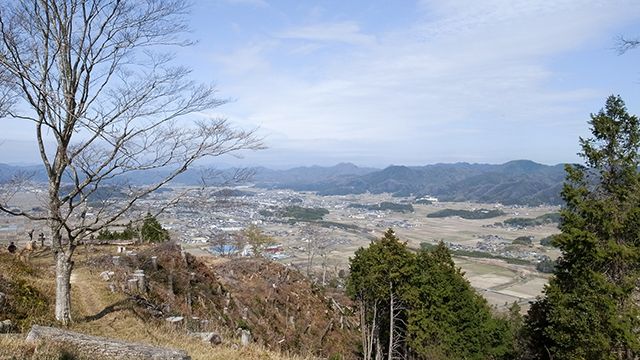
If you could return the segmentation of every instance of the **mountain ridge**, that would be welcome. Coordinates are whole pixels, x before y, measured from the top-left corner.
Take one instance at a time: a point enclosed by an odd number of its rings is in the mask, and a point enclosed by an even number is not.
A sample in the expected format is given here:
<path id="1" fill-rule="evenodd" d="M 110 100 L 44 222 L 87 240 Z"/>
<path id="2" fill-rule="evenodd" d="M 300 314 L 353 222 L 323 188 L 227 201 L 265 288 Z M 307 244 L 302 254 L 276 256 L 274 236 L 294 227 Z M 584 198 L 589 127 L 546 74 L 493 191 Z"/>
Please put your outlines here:
<path id="1" fill-rule="evenodd" d="M 528 160 L 515 160 L 500 164 L 466 163 L 468 162 L 430 164 L 419 166 L 391 165 L 381 169 L 359 166 L 346 162 L 327 167 L 321 166 L 304 166 L 283 170 L 275 170 L 264 167 L 249 168 L 253 178 L 240 180 L 244 184 L 251 183 L 256 187 L 268 189 L 289 189 L 297 191 L 314 191 L 321 195 L 341 195 L 369 193 L 390 193 L 398 197 L 419 197 L 427 195 L 434 196 L 444 201 L 466 201 L 500 203 L 507 205 L 526 205 L 561 204 L 560 193 L 565 176 L 563 164 L 547 165 Z M 225 183 L 238 169 L 211 170 L 205 167 L 198 167 L 187 171 L 174 180 L 172 184 L 197 185 L 202 183 L 204 173 L 215 172 L 217 176 L 208 176 L 213 185 Z M 0 182 L 7 182 L 12 176 L 22 173 L 32 173 L 32 179 L 37 182 L 46 181 L 46 174 L 43 169 L 33 166 L 24 167 L 0 164 Z M 149 183 L 163 175 L 162 171 L 141 172 L 126 179 L 130 184 L 141 185 Z"/>

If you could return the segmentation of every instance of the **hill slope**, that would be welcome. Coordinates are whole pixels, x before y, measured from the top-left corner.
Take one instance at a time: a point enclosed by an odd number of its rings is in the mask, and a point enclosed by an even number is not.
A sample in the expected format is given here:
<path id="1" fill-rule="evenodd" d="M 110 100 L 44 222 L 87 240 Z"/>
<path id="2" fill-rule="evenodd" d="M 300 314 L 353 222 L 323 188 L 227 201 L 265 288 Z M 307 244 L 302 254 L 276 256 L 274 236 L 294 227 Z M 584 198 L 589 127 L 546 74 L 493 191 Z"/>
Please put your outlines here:
<path id="1" fill-rule="evenodd" d="M 332 297 L 312 285 L 301 275 L 278 264 L 256 259 L 223 262 L 208 265 L 171 245 L 167 244 L 159 247 L 137 249 L 137 256 L 121 256 L 119 266 L 113 266 L 114 247 L 79 248 L 72 280 L 73 313 L 74 323 L 71 330 L 94 335 L 185 350 L 195 359 L 224 359 L 247 358 L 293 359 L 305 357 L 341 355 L 346 359 L 355 358 L 353 352 L 357 338 L 350 315 L 341 313 L 334 305 Z M 2 255 L 1 270 L 19 269 L 11 279 L 0 278 L 0 285 L 8 300 L 0 306 L 0 319 L 10 318 L 17 326 L 16 330 L 26 332 L 32 324 L 53 325 L 53 276 L 51 272 L 52 256 L 46 249 L 26 263 L 7 254 Z M 33 347 L 23 342 L 23 336 L 0 336 L 0 357 L 18 354 L 18 358 L 41 359 L 33 353 Z M 187 331 L 214 331 L 223 335 L 223 343 L 214 349 L 189 335 Z M 126 283 L 136 269 L 144 269 L 148 282 L 148 292 L 141 293 L 127 289 Z M 250 329 L 255 343 L 246 348 L 239 348 L 237 328 Z M 34 284 L 26 296 L 27 303 L 17 303 L 17 299 L 25 296 L 25 290 L 15 286 L 28 281 Z M 164 319 L 170 316 L 181 316 L 185 319 L 176 326 L 171 325 Z M 29 304 L 42 304 L 30 313 L 23 311 Z M 157 256 L 157 269 L 152 265 L 151 256 Z M 51 349 L 52 359 L 63 350 Z M 104 271 L 112 271 L 106 281 L 102 278 Z"/>

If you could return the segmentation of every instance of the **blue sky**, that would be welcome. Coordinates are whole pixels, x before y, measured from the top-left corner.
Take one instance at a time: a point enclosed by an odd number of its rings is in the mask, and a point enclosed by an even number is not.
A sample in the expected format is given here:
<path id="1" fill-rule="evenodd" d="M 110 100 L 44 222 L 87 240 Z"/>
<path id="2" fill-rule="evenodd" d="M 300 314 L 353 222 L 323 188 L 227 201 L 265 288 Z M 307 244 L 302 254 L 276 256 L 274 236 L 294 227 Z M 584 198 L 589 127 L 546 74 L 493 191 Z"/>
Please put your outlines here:
<path id="1" fill-rule="evenodd" d="M 419 165 L 440 162 L 470 162 L 497 163 L 524 158 L 548 164 L 578 161 L 578 136 L 587 136 L 589 113 L 599 110 L 609 94 L 621 94 L 631 112 L 640 114 L 640 48 L 620 57 L 613 48 L 618 35 L 640 36 L 640 0 L 505 0 L 335 1 L 195 0 L 192 17 L 193 36 L 199 44 L 178 53 L 178 61 L 193 68 L 195 80 L 216 83 L 221 95 L 235 100 L 210 114 L 226 116 L 241 128 L 259 127 L 270 149 L 246 154 L 242 160 L 222 159 L 226 163 L 283 167 L 298 165 L 329 165 L 345 161 L 379 167 L 391 164 Z M 26 144 L 27 130 L 7 131 L 5 145 Z M 13 156 L 13 162 L 29 161 L 26 150 L 24 158 Z M 6 151 L 0 151 L 0 161 L 8 161 Z"/>

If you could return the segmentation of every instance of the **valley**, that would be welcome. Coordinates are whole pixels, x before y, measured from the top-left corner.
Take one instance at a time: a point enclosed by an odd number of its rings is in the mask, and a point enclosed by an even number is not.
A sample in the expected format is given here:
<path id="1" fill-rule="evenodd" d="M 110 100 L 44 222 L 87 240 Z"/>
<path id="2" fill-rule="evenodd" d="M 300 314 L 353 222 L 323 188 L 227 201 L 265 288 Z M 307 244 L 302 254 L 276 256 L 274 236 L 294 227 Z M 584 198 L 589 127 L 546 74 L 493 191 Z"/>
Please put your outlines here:
<path id="1" fill-rule="evenodd" d="M 453 253 L 457 265 L 461 267 L 470 283 L 493 305 L 500 308 L 514 302 L 520 303 L 524 311 L 532 299 L 541 292 L 548 276 L 536 270 L 535 264 L 544 258 L 555 259 L 559 254 L 555 248 L 541 245 L 540 240 L 558 232 L 557 223 L 550 222 L 532 226 L 517 226 L 507 225 L 509 219 L 534 219 L 559 211 L 558 206 L 528 206 L 459 202 L 417 201 L 415 197 L 398 197 L 387 193 L 320 196 L 313 192 L 278 189 L 263 189 L 250 186 L 241 186 L 233 188 L 198 188 L 177 186 L 141 200 L 135 209 L 137 213 L 152 212 L 164 206 L 178 194 L 186 193 L 181 202 L 169 208 L 159 216 L 160 222 L 183 247 L 193 254 L 206 257 L 238 257 L 244 244 L 241 231 L 251 225 L 257 226 L 271 240 L 263 255 L 283 264 L 294 267 L 316 279 L 320 283 L 328 283 L 332 279 L 340 286 L 349 266 L 349 259 L 357 249 L 380 237 L 388 228 L 392 228 L 401 240 L 406 241 L 410 248 L 416 249 L 443 241 Z M 0 242 L 6 243 L 11 239 L 18 239 L 18 246 L 24 246 L 28 239 L 28 232 L 33 228 L 36 235 L 43 232 L 48 239 L 47 229 L 40 224 L 32 223 L 20 218 L 0 216 Z M 43 206 L 38 201 L 40 190 L 34 187 L 21 192 L 14 197 L 23 205 L 27 203 L 31 207 Z M 431 217 L 445 210 L 457 214 L 490 214 L 489 218 L 465 218 L 458 216 Z M 513 244 L 515 239 L 530 239 L 529 243 Z"/>

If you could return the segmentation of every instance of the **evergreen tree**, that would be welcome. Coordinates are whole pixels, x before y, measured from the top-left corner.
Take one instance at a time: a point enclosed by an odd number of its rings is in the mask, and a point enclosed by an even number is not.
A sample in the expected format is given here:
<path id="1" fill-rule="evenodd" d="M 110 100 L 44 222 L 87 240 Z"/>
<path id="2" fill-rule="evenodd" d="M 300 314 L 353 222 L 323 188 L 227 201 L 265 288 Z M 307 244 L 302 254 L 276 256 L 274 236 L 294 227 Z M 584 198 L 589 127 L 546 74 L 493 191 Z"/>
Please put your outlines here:
<path id="1" fill-rule="evenodd" d="M 147 213 L 139 230 L 140 240 L 143 242 L 149 242 L 153 243 L 157 242 L 161 242 L 169 240 L 169 235 L 167 230 L 163 228 L 155 217 L 149 213 Z"/>
<path id="2" fill-rule="evenodd" d="M 412 357 L 434 359 L 494 359 L 511 357 L 513 335 L 507 319 L 493 317 L 491 309 L 483 298 L 477 294 L 454 263 L 448 250 L 442 242 L 432 250 L 421 250 L 416 256 L 389 230 L 382 239 L 372 242 L 369 247 L 359 249 L 351 260 L 351 272 L 347 289 L 349 294 L 356 302 L 360 308 L 363 358 L 403 358 Z"/>
<path id="3" fill-rule="evenodd" d="M 553 238 L 553 244 L 563 252 L 555 267 L 554 276 L 545 289 L 544 296 L 533 305 L 527 316 L 526 326 L 531 354 L 534 358 L 553 359 L 634 359 L 640 357 L 640 342 L 637 335 L 640 327 L 636 287 L 640 278 L 640 179 L 638 171 L 639 160 L 640 132 L 638 118 L 628 114 L 624 103 L 618 95 L 607 98 L 605 108 L 591 116 L 590 124 L 593 138 L 580 139 L 585 166 L 578 165 L 566 166 L 567 178 L 562 193 L 566 205 L 562 211 L 561 234 Z"/>
<path id="4" fill-rule="evenodd" d="M 382 238 L 371 243 L 369 247 L 357 249 L 354 258 L 350 259 L 350 266 L 351 272 L 347 287 L 348 294 L 358 303 L 360 308 L 363 354 L 365 359 L 386 357 L 390 358 L 405 336 L 401 325 L 404 321 L 405 316 L 401 302 L 401 295 L 413 270 L 414 256 L 407 248 L 405 243 L 401 242 L 390 228 Z"/>
<path id="5" fill-rule="evenodd" d="M 408 309 L 408 343 L 413 352 L 421 358 L 436 359 L 482 359 L 503 357 L 510 354 L 511 349 L 507 321 L 503 319 L 494 318 L 486 301 L 472 288 L 459 269 L 455 265 L 447 248 L 442 242 L 432 250 L 421 250 L 416 257 L 415 273 L 411 277 L 410 284 L 404 296 L 407 300 Z"/>

